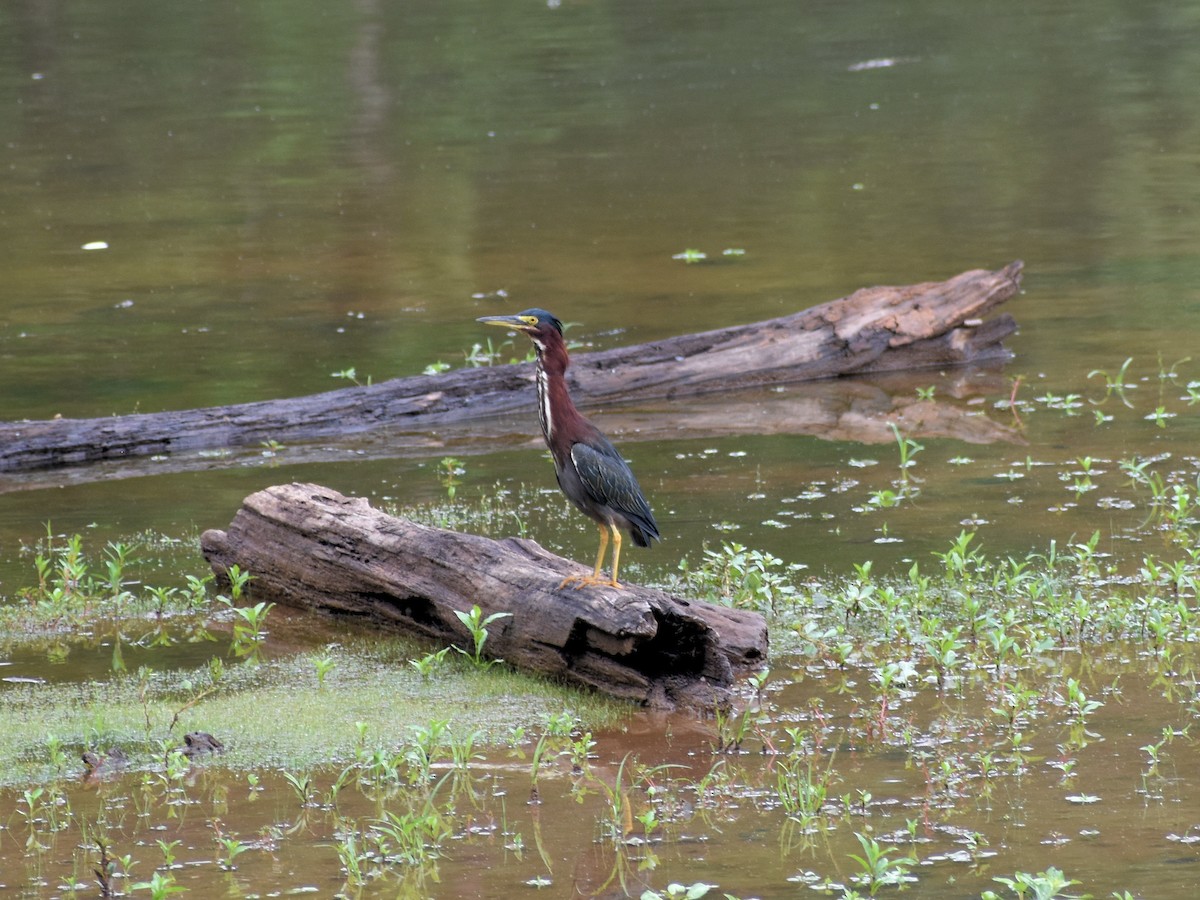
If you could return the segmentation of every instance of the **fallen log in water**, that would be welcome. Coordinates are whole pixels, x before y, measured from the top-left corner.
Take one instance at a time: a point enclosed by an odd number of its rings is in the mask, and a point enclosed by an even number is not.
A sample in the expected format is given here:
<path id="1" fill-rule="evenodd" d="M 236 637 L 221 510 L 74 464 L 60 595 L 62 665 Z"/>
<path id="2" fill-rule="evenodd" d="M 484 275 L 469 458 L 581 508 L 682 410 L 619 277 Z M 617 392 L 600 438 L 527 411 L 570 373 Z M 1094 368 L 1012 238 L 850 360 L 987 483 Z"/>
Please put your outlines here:
<path id="1" fill-rule="evenodd" d="M 479 605 L 484 615 L 510 613 L 491 624 L 485 650 L 515 667 L 597 689 L 614 696 L 657 707 L 711 708 L 726 701 L 735 676 L 765 664 L 768 642 L 766 624 L 758 614 L 685 599 L 640 586 L 559 588 L 564 577 L 591 570 L 546 551 L 533 541 L 511 538 L 500 541 L 425 526 L 377 511 L 362 499 L 352 499 L 315 484 L 292 484 L 272 487 L 248 496 L 226 531 L 209 530 L 201 538 L 203 553 L 220 578 L 235 564 L 252 574 L 253 599 L 369 619 L 445 645 L 471 646 L 469 633 L 455 613 Z"/>
<path id="2" fill-rule="evenodd" d="M 978 404 L 987 396 L 1008 395 L 1012 382 L 993 371 L 972 367 L 933 372 L 895 372 L 769 388 L 756 388 L 608 407 L 597 421 L 623 447 L 646 441 L 712 439 L 742 435 L 809 434 L 825 439 L 871 444 L 896 441 L 890 425 L 895 424 L 906 438 L 945 438 L 977 444 L 1026 442 L 1020 428 L 989 418 Z M 251 466 L 272 467 L 380 459 L 426 459 L 449 455 L 467 457 L 521 447 L 543 450 L 531 397 L 527 410 L 445 424 L 427 430 L 386 428 L 336 439 L 281 445 L 268 454 L 258 446 L 220 452 L 192 451 L 163 456 L 116 459 L 69 467 L 0 473 L 0 493 L 176 473 Z M 920 389 L 932 389 L 933 399 L 919 397 Z"/>
<path id="3" fill-rule="evenodd" d="M 1008 359 L 1002 340 L 1016 330 L 1015 321 L 1005 314 L 984 322 L 979 318 L 1018 292 L 1022 268 L 1019 261 L 997 271 L 972 270 L 938 283 L 862 289 L 847 297 L 778 319 L 575 356 L 569 375 L 573 395 L 585 406 L 688 395 L 902 369 L 935 368 Z M 398 379 L 308 396 L 211 408 L 86 419 L 69 419 L 0 423 L 0 472 L 15 472 L 184 452 L 258 446 L 270 442 L 289 443 L 380 431 L 425 432 L 532 404 L 532 366 L 517 364 Z"/>

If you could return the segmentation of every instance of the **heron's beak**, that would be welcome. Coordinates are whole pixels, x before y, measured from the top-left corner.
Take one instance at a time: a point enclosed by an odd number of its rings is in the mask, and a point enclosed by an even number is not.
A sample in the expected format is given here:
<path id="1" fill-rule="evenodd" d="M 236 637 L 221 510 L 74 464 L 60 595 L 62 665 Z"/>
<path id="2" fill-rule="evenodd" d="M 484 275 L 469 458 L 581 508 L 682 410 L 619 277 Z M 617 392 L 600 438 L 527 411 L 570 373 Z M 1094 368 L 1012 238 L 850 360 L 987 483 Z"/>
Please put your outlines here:
<path id="1" fill-rule="evenodd" d="M 523 331 L 528 329 L 530 325 L 528 318 L 517 315 L 508 315 L 506 316 L 489 316 L 479 317 L 476 321 L 480 323 L 519 330 Z"/>

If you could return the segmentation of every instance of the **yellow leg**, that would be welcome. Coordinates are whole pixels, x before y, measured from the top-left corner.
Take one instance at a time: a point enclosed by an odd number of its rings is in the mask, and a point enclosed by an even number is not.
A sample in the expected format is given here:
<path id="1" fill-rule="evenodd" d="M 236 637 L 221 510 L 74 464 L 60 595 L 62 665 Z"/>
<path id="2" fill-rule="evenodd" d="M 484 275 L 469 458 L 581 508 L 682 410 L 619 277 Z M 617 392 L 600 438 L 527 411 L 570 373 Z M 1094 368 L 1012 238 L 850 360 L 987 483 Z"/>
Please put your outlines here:
<path id="1" fill-rule="evenodd" d="M 573 583 L 577 589 L 586 585 L 605 585 L 620 589 L 621 585 L 616 581 L 616 576 L 622 539 L 619 530 L 614 526 L 610 528 L 604 524 L 599 524 L 600 543 L 594 570 L 591 575 L 577 575 L 569 576 L 560 583 L 560 588 Z M 610 529 L 613 548 L 613 571 L 612 578 L 608 580 L 603 579 L 601 574 L 604 560 L 610 540 Z"/>
<path id="2" fill-rule="evenodd" d="M 618 565 L 622 541 L 622 537 L 619 530 L 616 526 L 612 526 L 612 535 L 613 549 L 611 586 L 619 589 L 620 586 L 617 580 Z"/>
<path id="3" fill-rule="evenodd" d="M 608 530 L 603 523 L 599 525 L 600 542 L 592 579 L 599 583 L 604 559 L 609 541 L 609 537 Z"/>

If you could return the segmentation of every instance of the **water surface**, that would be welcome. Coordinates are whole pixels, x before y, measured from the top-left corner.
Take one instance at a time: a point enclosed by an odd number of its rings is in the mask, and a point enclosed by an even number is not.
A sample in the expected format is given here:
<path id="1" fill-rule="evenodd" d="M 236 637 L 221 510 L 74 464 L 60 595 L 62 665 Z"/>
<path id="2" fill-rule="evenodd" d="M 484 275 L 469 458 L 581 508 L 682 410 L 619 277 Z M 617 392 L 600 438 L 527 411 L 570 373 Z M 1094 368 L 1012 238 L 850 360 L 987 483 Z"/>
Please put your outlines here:
<path id="1" fill-rule="evenodd" d="M 475 317 L 543 305 L 571 324 L 570 336 L 595 349 L 784 314 L 878 283 L 906 284 L 1026 260 L 1025 292 L 1005 304 L 1021 325 L 1012 362 L 985 388 L 958 399 L 937 373 L 896 390 L 935 386 L 937 397 L 1018 429 L 1021 440 L 984 446 L 926 438 L 912 473 L 923 480 L 919 499 L 896 510 L 858 512 L 898 477 L 896 448 L 792 433 L 640 439 L 633 429 L 615 434 L 651 497 L 667 541 L 628 560 L 630 574 L 654 578 L 730 538 L 835 576 L 868 559 L 881 568 L 929 558 L 966 526 L 993 552 L 1021 554 L 1103 531 L 1103 548 L 1134 564 L 1146 548 L 1119 459 L 1172 453 L 1170 468 L 1194 476 L 1197 416 L 1186 390 L 1199 377 L 1200 200 L 1194 148 L 1200 144 L 1200 18 L 1189 4 L 980 3 L 970 10 L 939 0 L 894 7 L 828 3 L 555 3 L 211 2 L 186 5 L 23 0 L 0 12 L 0 143 L 5 175 L 0 217 L 5 276 L 0 302 L 1 418 L 97 417 L 300 395 L 341 386 L 335 371 L 380 380 L 452 363 L 489 337 Z M 92 545 L 149 530 L 177 536 L 227 524 L 245 494 L 281 480 L 310 480 L 381 501 L 419 503 L 442 497 L 435 451 L 426 458 L 346 455 L 346 462 L 290 464 L 287 447 L 250 465 L 212 464 L 147 478 L 80 478 L 0 497 L 0 587 L 9 595 L 33 576 L 27 547 L 46 531 L 85 534 Z M 463 497 L 519 484 L 552 485 L 549 466 L 535 444 L 464 448 Z M 1129 883 L 1149 896 L 1190 896 L 1174 875 L 1196 863 L 1188 845 L 1162 842 L 1165 832 L 1190 825 L 1153 809 L 1147 840 L 1162 864 Z M 590 559 L 595 532 L 583 522 L 531 521 L 531 536 L 559 551 Z M 1104 378 L 1131 356 L 1129 406 L 1104 395 Z M 594 410 L 600 424 L 672 416 L 660 408 Z M 729 891 L 780 891 L 780 871 L 760 885 L 714 876 Z M 1096 459 L 1095 490 L 1072 490 L 1080 457 Z M 1114 852 L 1104 837 L 1074 867 L 1098 866 Z M 709 254 L 701 265 L 671 259 L 689 247 Z M 1006 404 L 1017 378 L 1018 420 Z M 1033 831 L 1076 829 L 1076 819 Z"/>

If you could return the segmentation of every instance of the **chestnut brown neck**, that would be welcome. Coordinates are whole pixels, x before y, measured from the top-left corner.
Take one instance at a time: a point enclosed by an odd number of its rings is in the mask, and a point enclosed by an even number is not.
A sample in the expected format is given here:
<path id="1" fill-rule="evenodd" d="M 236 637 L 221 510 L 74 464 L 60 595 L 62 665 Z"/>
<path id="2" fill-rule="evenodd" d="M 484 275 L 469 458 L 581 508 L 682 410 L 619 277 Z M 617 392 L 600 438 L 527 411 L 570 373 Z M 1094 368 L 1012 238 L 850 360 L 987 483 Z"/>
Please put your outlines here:
<path id="1" fill-rule="evenodd" d="M 555 331 L 535 341 L 537 352 L 536 377 L 538 400 L 539 421 L 545 442 L 557 460 L 561 452 L 569 455 L 571 445 L 587 423 L 578 412 L 570 396 L 565 377 L 565 372 L 569 365 L 569 355 L 561 336 Z"/>

